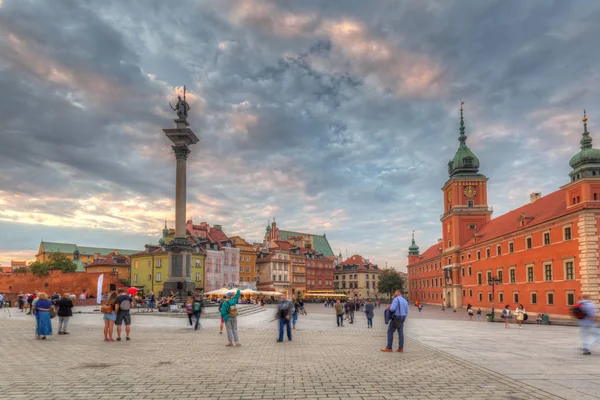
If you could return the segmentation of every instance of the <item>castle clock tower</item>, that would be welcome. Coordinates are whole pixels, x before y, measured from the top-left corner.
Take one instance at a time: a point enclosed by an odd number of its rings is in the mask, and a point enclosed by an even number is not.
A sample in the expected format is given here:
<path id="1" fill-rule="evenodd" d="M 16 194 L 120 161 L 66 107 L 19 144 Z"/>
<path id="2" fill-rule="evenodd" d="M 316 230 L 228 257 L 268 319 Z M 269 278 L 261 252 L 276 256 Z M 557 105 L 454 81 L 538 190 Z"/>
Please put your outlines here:
<path id="1" fill-rule="evenodd" d="M 470 240 L 481 227 L 490 221 L 492 212 L 487 203 L 487 182 L 488 178 L 478 172 L 480 164 L 478 159 L 466 144 L 465 126 L 463 115 L 463 102 L 461 102 L 460 113 L 459 146 L 453 159 L 449 161 L 448 166 L 449 179 L 442 188 L 444 199 L 444 213 L 441 217 L 442 227 L 442 239 L 444 274 L 444 295 L 446 306 L 455 308 L 462 306 L 462 288 L 459 271 L 461 266 L 458 254 L 460 247 Z"/>

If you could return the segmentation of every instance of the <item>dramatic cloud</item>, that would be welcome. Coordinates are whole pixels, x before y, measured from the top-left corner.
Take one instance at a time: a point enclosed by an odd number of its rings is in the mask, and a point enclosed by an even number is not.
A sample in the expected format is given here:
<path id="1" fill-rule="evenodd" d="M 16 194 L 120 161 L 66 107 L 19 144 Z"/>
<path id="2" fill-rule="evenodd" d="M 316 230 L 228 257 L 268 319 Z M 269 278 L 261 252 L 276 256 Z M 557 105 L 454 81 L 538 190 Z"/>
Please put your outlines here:
<path id="1" fill-rule="evenodd" d="M 88 2 L 74 1 L 0 0 L 0 184 L 0 265 L 16 258 L 32 259 L 41 238 L 107 247 L 139 248 L 158 237 L 165 218 L 172 227 L 174 218 L 174 157 L 162 129 L 173 126 L 169 105 L 187 84 L 191 126 L 201 139 L 188 159 L 188 215 L 197 220 L 223 224 L 225 231 L 254 241 L 262 238 L 267 220 L 276 217 L 281 228 L 327 234 L 335 252 L 359 253 L 382 265 L 404 266 L 412 229 L 423 249 L 440 237 L 441 191 L 447 176 L 447 163 L 457 148 L 459 100 L 464 99 L 468 144 L 481 160 L 481 172 L 489 176 L 488 197 L 496 216 L 524 204 L 530 191 L 552 192 L 568 181 L 568 158 L 578 150 L 582 108 L 588 109 L 593 138 L 600 119 L 600 57 L 595 38 L 600 37 L 600 4 L 592 0 L 581 2 L 430 1 L 373 3 L 351 0 L 338 4 L 324 1 L 224 0 L 183 0 L 176 3 L 147 0 Z"/>

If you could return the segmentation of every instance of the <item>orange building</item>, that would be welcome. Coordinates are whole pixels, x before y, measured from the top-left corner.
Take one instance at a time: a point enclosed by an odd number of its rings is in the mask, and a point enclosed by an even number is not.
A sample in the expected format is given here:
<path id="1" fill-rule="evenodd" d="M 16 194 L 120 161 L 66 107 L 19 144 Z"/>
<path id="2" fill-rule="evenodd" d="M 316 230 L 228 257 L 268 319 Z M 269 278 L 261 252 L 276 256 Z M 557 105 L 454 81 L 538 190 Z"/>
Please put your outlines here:
<path id="1" fill-rule="evenodd" d="M 458 308 L 469 304 L 481 309 L 501 309 L 508 303 L 513 310 L 520 303 L 530 313 L 546 313 L 552 315 L 568 315 L 570 308 L 585 292 L 598 302 L 600 298 L 598 251 L 598 231 L 600 215 L 600 150 L 592 149 L 592 140 L 587 131 L 587 119 L 584 115 L 584 129 L 580 152 L 571 158 L 570 182 L 551 194 L 542 197 L 540 193 L 532 193 L 528 204 L 491 220 L 492 209 L 487 205 L 487 178 L 479 172 L 479 161 L 466 144 L 465 127 L 461 108 L 459 147 L 454 157 L 448 164 L 449 179 L 443 187 L 442 239 L 421 254 L 413 238 L 408 254 L 409 298 L 424 303 L 443 304 L 447 307 Z"/>
<path id="2" fill-rule="evenodd" d="M 257 274 L 256 267 L 257 253 L 253 246 L 245 240 L 239 236 L 235 236 L 228 238 L 233 242 L 233 246 L 240 249 L 240 259 L 239 276 L 240 287 L 249 287 L 254 289 L 256 288 Z"/>
<path id="3" fill-rule="evenodd" d="M 290 254 L 291 270 L 290 278 L 291 290 L 291 295 L 295 296 L 306 292 L 307 283 L 306 282 L 306 265 L 304 251 L 308 251 L 307 249 L 301 248 L 287 241 L 279 240 L 275 240 L 274 243 L 277 248 L 287 252 Z"/>
<path id="4" fill-rule="evenodd" d="M 117 249 L 112 252 L 112 253 L 94 258 L 92 262 L 86 265 L 85 268 L 87 273 L 99 273 L 116 274 L 119 279 L 125 279 L 129 280 L 131 275 L 130 260 L 129 256 L 120 255 Z"/>

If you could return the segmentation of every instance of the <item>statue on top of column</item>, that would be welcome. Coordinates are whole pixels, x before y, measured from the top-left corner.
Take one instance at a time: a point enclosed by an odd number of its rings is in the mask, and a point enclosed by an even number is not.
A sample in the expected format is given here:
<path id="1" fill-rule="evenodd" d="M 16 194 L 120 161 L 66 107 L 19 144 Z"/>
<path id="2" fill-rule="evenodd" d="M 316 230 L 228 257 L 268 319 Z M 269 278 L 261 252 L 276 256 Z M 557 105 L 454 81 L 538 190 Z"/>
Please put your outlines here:
<path id="1" fill-rule="evenodd" d="M 182 120 L 186 120 L 188 115 L 188 111 L 190 110 L 190 107 L 186 100 L 186 86 L 184 86 L 184 89 L 183 100 L 181 96 L 178 96 L 178 102 L 177 102 L 175 107 L 172 106 L 170 102 L 169 103 L 169 104 L 173 111 L 177 112 L 178 119 Z"/>

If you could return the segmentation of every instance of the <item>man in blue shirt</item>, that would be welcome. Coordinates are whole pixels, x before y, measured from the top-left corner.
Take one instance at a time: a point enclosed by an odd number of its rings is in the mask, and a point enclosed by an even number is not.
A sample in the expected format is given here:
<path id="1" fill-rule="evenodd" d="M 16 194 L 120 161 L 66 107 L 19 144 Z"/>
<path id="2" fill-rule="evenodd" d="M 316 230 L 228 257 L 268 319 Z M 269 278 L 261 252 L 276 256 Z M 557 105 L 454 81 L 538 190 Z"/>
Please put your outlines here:
<path id="1" fill-rule="evenodd" d="M 580 337 L 583 351 L 583 355 L 591 355 L 590 347 L 597 342 L 598 335 L 596 323 L 596 318 L 597 314 L 596 309 L 596 305 L 592 302 L 587 294 L 583 294 L 580 302 L 581 308 L 585 315 L 585 318 L 579 320 L 580 330 Z"/>
<path id="2" fill-rule="evenodd" d="M 407 302 L 402 295 L 402 291 L 398 289 L 395 292 L 390 308 L 393 318 L 389 322 L 387 334 L 387 347 L 380 350 L 384 352 L 392 352 L 393 337 L 396 330 L 398 331 L 399 339 L 399 344 L 397 352 L 403 352 L 404 342 L 403 326 L 407 316 L 409 307 Z"/>

